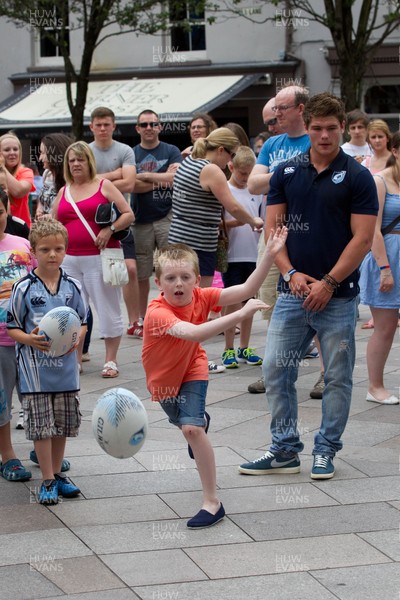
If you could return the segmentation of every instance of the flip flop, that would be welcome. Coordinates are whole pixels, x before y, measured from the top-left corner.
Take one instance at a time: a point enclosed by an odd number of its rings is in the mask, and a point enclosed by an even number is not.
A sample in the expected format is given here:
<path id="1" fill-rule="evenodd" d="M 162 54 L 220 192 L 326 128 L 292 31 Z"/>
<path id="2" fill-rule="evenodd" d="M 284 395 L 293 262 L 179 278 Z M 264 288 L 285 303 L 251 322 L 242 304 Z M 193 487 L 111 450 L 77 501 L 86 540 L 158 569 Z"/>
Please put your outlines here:
<path id="1" fill-rule="evenodd" d="M 209 428 L 210 422 L 210 415 L 205 411 L 206 424 L 205 429 L 205 433 L 207 434 Z M 188 445 L 188 452 L 191 459 L 194 459 L 194 457 L 192 449 L 190 445 Z"/>
<path id="2" fill-rule="evenodd" d="M 104 366 L 102 370 L 102 377 L 105 378 L 114 378 L 118 377 L 119 373 L 119 369 L 114 361 L 109 361 L 104 364 Z"/>

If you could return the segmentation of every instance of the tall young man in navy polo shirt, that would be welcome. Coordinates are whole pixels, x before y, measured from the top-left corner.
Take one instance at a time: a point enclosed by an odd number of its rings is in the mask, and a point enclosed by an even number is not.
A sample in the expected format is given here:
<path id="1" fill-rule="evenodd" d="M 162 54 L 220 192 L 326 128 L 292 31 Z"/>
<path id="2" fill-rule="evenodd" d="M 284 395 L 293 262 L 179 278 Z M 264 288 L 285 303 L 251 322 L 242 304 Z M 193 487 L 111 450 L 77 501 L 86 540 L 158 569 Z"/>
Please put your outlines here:
<path id="1" fill-rule="evenodd" d="M 298 473 L 300 469 L 299 453 L 304 449 L 297 428 L 297 397 L 295 385 L 299 364 L 313 336 L 318 334 L 325 368 L 325 388 L 323 393 L 321 426 L 314 439 L 312 479 L 328 479 L 334 476 L 333 456 L 342 448 L 341 438 L 348 419 L 352 390 L 352 375 L 355 357 L 356 296 L 358 292 L 359 265 L 371 246 L 378 207 L 376 188 L 370 173 L 342 151 L 339 146 L 345 123 L 345 109 L 341 101 L 329 92 L 313 96 L 306 105 L 303 115 L 311 145 L 310 150 L 278 166 L 271 180 L 267 203 L 266 230 L 284 222 L 289 230 L 286 246 L 275 260 L 281 274 L 278 286 L 280 293 L 272 315 L 267 335 L 266 354 L 263 365 L 267 396 L 271 412 L 272 445 L 263 457 L 239 467 L 241 473 L 259 475 L 274 473 Z"/>

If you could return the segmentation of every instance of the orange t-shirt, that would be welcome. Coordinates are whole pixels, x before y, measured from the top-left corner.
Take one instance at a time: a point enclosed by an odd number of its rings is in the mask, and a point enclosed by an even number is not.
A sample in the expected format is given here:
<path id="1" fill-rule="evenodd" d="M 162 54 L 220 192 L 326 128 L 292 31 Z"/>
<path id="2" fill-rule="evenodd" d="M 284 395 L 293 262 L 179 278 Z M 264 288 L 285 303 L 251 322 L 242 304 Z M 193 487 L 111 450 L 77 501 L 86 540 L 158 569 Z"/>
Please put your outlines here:
<path id="1" fill-rule="evenodd" d="M 24 196 L 20 198 L 15 198 L 10 195 L 10 208 L 12 216 L 18 217 L 27 223 L 30 228 L 31 224 L 31 218 L 29 208 L 29 193 L 30 193 L 36 190 L 34 183 L 34 175 L 32 170 L 26 167 L 20 167 L 14 176 L 17 181 L 25 180 L 31 183 L 31 190 Z"/>
<path id="2" fill-rule="evenodd" d="M 144 332 L 142 358 L 147 380 L 147 386 L 154 402 L 178 395 L 182 383 L 195 380 L 208 380 L 208 360 L 205 351 L 198 342 L 189 341 L 166 334 L 170 328 L 181 321 L 185 321 L 197 325 L 205 322 L 212 307 L 218 304 L 221 292 L 219 288 L 194 288 L 192 302 L 184 307 L 174 307 L 167 303 L 162 295 L 151 302 L 148 306 L 144 323 Z"/>

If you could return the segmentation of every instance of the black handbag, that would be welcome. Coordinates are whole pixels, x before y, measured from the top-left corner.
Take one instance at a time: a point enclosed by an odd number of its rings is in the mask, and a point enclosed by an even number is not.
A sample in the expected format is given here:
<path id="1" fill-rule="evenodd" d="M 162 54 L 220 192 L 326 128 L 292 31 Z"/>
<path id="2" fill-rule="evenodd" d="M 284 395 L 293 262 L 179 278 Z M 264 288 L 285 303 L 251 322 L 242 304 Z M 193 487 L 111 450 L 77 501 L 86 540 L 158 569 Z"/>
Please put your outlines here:
<path id="1" fill-rule="evenodd" d="M 95 222 L 102 228 L 110 226 L 120 217 L 121 213 L 113 201 L 106 204 L 100 204 L 97 208 L 95 216 Z M 129 228 L 123 230 L 117 231 L 112 234 L 112 237 L 120 241 L 124 240 L 129 234 L 130 232 Z"/>

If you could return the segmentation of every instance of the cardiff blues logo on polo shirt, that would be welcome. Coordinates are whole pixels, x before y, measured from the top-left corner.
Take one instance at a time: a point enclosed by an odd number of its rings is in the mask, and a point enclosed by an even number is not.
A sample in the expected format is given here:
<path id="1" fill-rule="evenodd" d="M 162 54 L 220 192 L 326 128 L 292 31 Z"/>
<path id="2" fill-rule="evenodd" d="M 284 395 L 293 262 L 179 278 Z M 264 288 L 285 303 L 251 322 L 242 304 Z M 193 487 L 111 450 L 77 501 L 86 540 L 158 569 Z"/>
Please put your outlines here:
<path id="1" fill-rule="evenodd" d="M 289 174 L 294 173 L 295 169 L 295 167 L 293 166 L 289 166 L 284 169 L 284 175 L 285 175 Z"/>
<path id="2" fill-rule="evenodd" d="M 338 184 L 342 182 L 344 179 L 346 175 L 346 171 L 342 171 L 338 172 L 334 172 L 332 176 L 332 181 L 334 184 Z"/>

